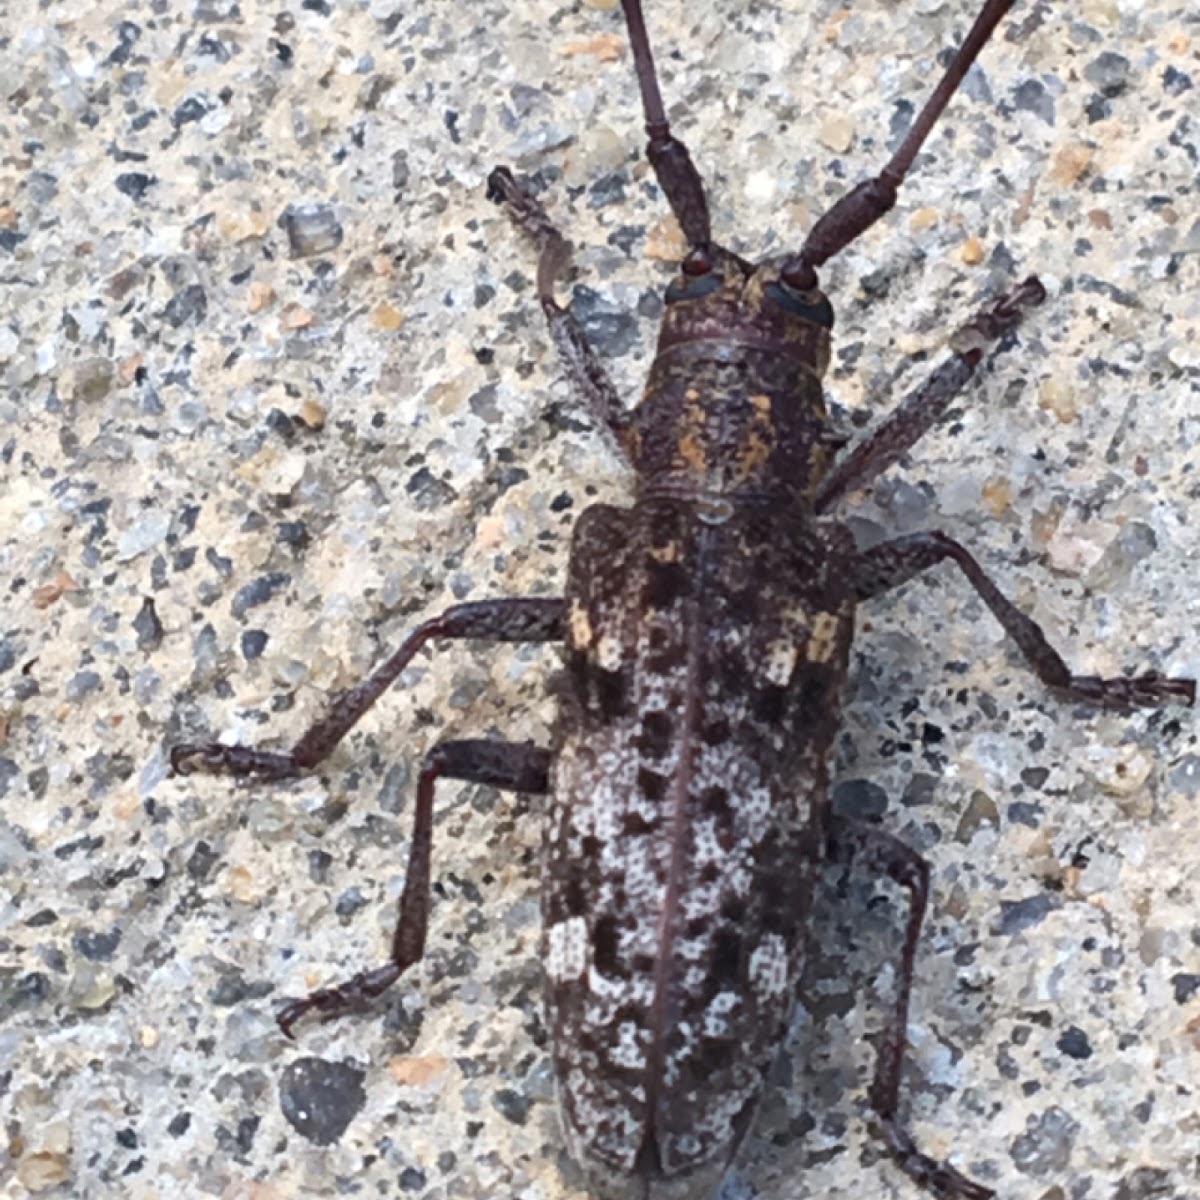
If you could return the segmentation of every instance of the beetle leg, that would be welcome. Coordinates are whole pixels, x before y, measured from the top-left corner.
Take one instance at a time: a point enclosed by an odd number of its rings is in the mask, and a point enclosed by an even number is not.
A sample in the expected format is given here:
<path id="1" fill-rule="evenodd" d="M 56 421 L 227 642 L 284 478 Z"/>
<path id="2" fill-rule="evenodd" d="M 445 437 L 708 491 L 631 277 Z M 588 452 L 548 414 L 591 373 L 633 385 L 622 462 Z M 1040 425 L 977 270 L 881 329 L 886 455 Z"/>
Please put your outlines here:
<path id="1" fill-rule="evenodd" d="M 1157 707 L 1170 702 L 1194 705 L 1196 685 L 1193 679 L 1171 678 L 1152 672 L 1141 676 L 1108 678 L 1073 674 L 1047 639 L 1041 627 L 1004 596 L 966 548 L 939 530 L 913 534 L 882 543 L 862 552 L 851 566 L 851 579 L 861 601 L 903 584 L 943 560 L 954 562 L 1014 641 L 1038 678 L 1061 698 L 1113 708 Z"/>
<path id="2" fill-rule="evenodd" d="M 889 834 L 846 818 L 831 816 L 828 836 L 830 858 L 878 874 L 883 874 L 908 891 L 911 903 L 903 945 L 893 1013 L 880 1037 L 874 1077 L 869 1092 L 870 1103 L 878 1119 L 881 1135 L 894 1159 L 907 1175 L 938 1198 L 962 1200 L 987 1200 L 996 1193 L 919 1150 L 911 1134 L 900 1121 L 897 1114 L 902 1067 L 907 1041 L 908 1019 L 916 950 L 929 898 L 929 865 L 917 852 Z"/>
<path id="3" fill-rule="evenodd" d="M 822 482 L 813 505 L 817 513 L 827 512 L 848 493 L 863 488 L 885 470 L 900 460 L 942 417 L 973 376 L 987 349 L 1020 323 L 1026 309 L 1042 302 L 1045 293 L 1042 283 L 1033 275 L 976 313 L 949 341 L 954 356 L 944 363 L 922 385 L 906 396 L 882 424 L 838 463 Z"/>
<path id="4" fill-rule="evenodd" d="M 487 183 L 489 199 L 504 205 L 513 221 L 533 237 L 540 251 L 537 272 L 537 293 L 558 355 L 572 385 L 581 395 L 594 415 L 610 430 L 626 457 L 630 456 L 631 425 L 621 398 L 578 319 L 571 310 L 560 305 L 554 297 L 554 282 L 570 263 L 571 245 L 552 222 L 542 204 L 517 182 L 508 167 L 498 166 L 490 173 Z"/>
<path id="5" fill-rule="evenodd" d="M 174 745 L 169 754 L 174 774 L 216 773 L 277 779 L 289 778 L 306 772 L 325 759 L 366 712 L 397 679 L 422 646 L 432 638 L 468 638 L 516 642 L 558 641 L 563 635 L 565 604 L 560 598 L 503 598 L 458 604 L 414 629 L 394 652 L 373 674 L 335 699 L 328 712 L 302 735 L 290 751 L 282 752 L 214 741 Z"/>
<path id="6" fill-rule="evenodd" d="M 426 756 L 419 777 L 413 830 L 406 876 L 389 961 L 379 967 L 357 973 L 349 979 L 288 1003 L 276 1016 L 281 1029 L 290 1037 L 293 1024 L 310 1011 L 317 1011 L 327 1018 L 357 1009 L 389 988 L 404 971 L 422 958 L 428 925 L 434 793 L 437 780 L 444 777 L 485 784 L 512 791 L 543 793 L 547 791 L 552 752 L 528 743 L 517 744 L 495 739 L 446 741 L 435 745 Z"/>

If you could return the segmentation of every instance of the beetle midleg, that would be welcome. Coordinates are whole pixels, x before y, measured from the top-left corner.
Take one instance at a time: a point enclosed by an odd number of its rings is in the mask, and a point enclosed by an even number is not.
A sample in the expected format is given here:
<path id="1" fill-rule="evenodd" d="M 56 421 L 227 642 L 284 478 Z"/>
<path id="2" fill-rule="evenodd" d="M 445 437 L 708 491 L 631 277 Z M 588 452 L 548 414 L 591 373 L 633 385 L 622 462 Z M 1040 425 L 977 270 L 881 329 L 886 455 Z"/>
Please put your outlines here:
<path id="1" fill-rule="evenodd" d="M 895 1160 L 905 1173 L 935 1196 L 965 1200 L 988 1200 L 994 1192 L 918 1149 L 913 1138 L 897 1116 L 902 1067 L 907 1041 L 907 1027 L 916 951 L 929 897 L 929 865 L 916 851 L 890 835 L 851 819 L 830 815 L 828 836 L 829 858 L 877 874 L 883 874 L 908 891 L 911 903 L 902 950 L 892 1017 L 880 1034 L 874 1077 L 868 1095 L 879 1121 L 881 1134 Z"/>
<path id="2" fill-rule="evenodd" d="M 818 513 L 826 512 L 849 492 L 867 486 L 875 477 L 900 460 L 907 451 L 937 423 L 974 374 L 988 347 L 1020 323 L 1026 309 L 1040 303 L 1046 294 L 1040 282 L 1032 276 L 979 311 L 949 339 L 954 356 L 939 367 L 929 379 L 903 399 L 883 423 L 836 465 L 819 487 L 813 506 Z"/>
<path id="3" fill-rule="evenodd" d="M 1155 672 L 1133 677 L 1105 678 L 1073 674 L 1046 637 L 1040 626 L 1005 597 L 966 548 L 940 531 L 927 531 L 898 538 L 864 550 L 849 566 L 853 585 L 861 601 L 903 584 L 943 560 L 953 561 L 1015 642 L 1036 676 L 1062 699 L 1083 701 L 1113 708 L 1156 707 L 1169 702 L 1194 703 L 1196 686 L 1193 679 L 1165 677 Z"/>
<path id="4" fill-rule="evenodd" d="M 518 184 L 509 169 L 501 166 L 493 169 L 488 178 L 488 198 L 504 205 L 512 220 L 531 235 L 538 246 L 537 291 L 560 360 L 572 384 L 585 400 L 594 415 L 609 428 L 628 458 L 631 425 L 620 397 L 581 324 L 570 309 L 560 306 L 554 297 L 554 283 L 570 263 L 571 245 L 553 223 L 541 203 Z"/>
<path id="5" fill-rule="evenodd" d="M 552 752 L 530 743 L 511 743 L 496 739 L 446 741 L 436 745 L 427 753 L 419 776 L 411 846 L 389 961 L 382 966 L 361 972 L 340 983 L 314 991 L 306 997 L 288 1003 L 276 1016 L 281 1029 L 289 1036 L 294 1023 L 313 1009 L 328 1018 L 356 1009 L 391 986 L 407 968 L 422 959 L 428 927 L 434 791 L 438 778 L 457 779 L 515 791 L 541 793 L 547 791 Z"/>
<path id="6" fill-rule="evenodd" d="M 185 743 L 172 748 L 170 758 L 173 771 L 179 774 L 202 772 L 281 779 L 301 774 L 322 762 L 398 677 L 425 643 L 433 638 L 468 638 L 514 642 L 538 642 L 562 640 L 565 608 L 562 598 L 518 597 L 469 602 L 453 606 L 410 632 L 394 653 L 367 678 L 335 699 L 327 713 L 306 730 L 289 752 L 269 751 L 250 746 L 217 742 Z"/>

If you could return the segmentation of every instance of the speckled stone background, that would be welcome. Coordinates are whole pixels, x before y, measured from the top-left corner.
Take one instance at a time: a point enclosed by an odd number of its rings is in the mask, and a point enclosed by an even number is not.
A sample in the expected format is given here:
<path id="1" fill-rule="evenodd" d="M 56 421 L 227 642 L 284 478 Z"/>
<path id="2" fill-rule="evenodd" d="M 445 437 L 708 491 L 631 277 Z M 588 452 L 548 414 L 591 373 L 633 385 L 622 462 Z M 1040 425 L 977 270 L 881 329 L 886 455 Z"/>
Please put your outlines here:
<path id="1" fill-rule="evenodd" d="M 486 170 L 499 160 L 534 178 L 579 249 L 573 299 L 631 402 L 639 390 L 678 239 L 647 169 L 624 35 L 612 1 L 455 4 L 441 1 L 16 4 L 4 16 L 0 172 L 0 1194 L 250 1200 L 341 1195 L 582 1200 L 556 1128 L 539 1002 L 536 801 L 471 786 L 440 789 L 429 957 L 369 1016 L 279 1036 L 272 1017 L 280 1000 L 382 959 L 404 870 L 416 763 L 438 736 L 546 737 L 555 657 L 548 649 L 457 645 L 423 656 L 315 778 L 275 787 L 166 776 L 173 741 L 220 734 L 285 744 L 415 623 L 460 598 L 556 592 L 572 522 L 588 502 L 626 497 L 629 477 L 559 379 L 532 291 L 533 253 L 483 195 Z M 937 526 L 966 541 L 1081 670 L 1200 673 L 1200 204 L 1200 17 L 1184 0 L 1022 2 L 963 89 L 891 216 L 823 272 L 840 321 L 829 388 L 847 430 L 866 426 L 927 373 L 950 331 L 982 299 L 1036 269 L 1051 294 L 942 430 L 846 511 L 864 539 Z M 837 803 L 903 836 L 932 861 L 936 892 L 919 965 L 905 1106 L 923 1142 L 1014 1200 L 1194 1200 L 1200 1193 L 1200 757 L 1195 713 L 1098 714 L 1049 700 L 961 579 L 945 569 L 864 611 L 837 768 Z M 651 0 L 649 17 L 673 114 L 710 183 L 719 236 L 749 254 L 790 248 L 830 199 L 881 165 L 975 7 L 969 2 Z M 727 1198 L 915 1197 L 870 1136 L 862 1116 L 871 1044 L 891 991 L 904 896 L 877 880 L 831 875 L 815 925 L 823 948 L 805 984 L 809 999 Z"/>

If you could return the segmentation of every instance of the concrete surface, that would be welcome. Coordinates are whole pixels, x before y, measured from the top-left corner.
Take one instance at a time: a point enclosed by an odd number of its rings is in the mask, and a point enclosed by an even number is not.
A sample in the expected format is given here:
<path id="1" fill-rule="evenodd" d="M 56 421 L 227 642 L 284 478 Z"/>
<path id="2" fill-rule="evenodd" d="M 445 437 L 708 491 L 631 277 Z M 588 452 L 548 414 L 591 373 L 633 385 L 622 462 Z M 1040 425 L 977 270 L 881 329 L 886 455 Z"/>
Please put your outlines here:
<path id="1" fill-rule="evenodd" d="M 166 776 L 172 742 L 215 734 L 287 743 L 410 626 L 455 600 L 559 589 L 570 525 L 588 502 L 626 497 L 630 479 L 559 378 L 532 292 L 534 255 L 483 193 L 495 161 L 536 176 L 579 252 L 575 299 L 631 403 L 644 377 L 676 237 L 646 166 L 630 65 L 614 3 L 121 3 L 17 5 L 4 18 L 0 177 L 0 888 L 0 1192 L 7 1196 L 255 1199 L 343 1195 L 581 1200 L 556 1127 L 539 1008 L 536 801 L 469 786 L 440 790 L 429 957 L 369 1016 L 277 1034 L 278 1002 L 383 957 L 404 870 L 416 763 L 438 736 L 547 736 L 553 651 L 459 646 L 425 655 L 316 777 L 276 787 Z M 839 315 L 830 391 L 849 430 L 873 421 L 931 368 L 949 332 L 985 297 L 1037 270 L 1051 294 L 946 425 L 848 512 L 863 537 L 937 526 L 966 541 L 1081 671 L 1199 673 L 1200 447 L 1200 20 L 1183 0 L 1095 0 L 1068 5 L 1021 3 L 951 109 L 891 216 L 822 273 Z M 905 1106 L 922 1141 L 1013 1200 L 1200 1198 L 1200 756 L 1195 713 L 1100 714 L 1053 703 L 962 582 L 945 570 L 864 611 L 838 764 L 838 803 L 877 816 L 931 859 L 936 891 L 920 959 Z M 669 104 L 710 185 L 719 236 L 750 254 L 794 246 L 828 200 L 879 167 L 975 6 L 965 0 L 862 4 L 667 2 L 648 5 Z M 727 1197 L 783 1200 L 917 1194 L 879 1152 L 862 1117 L 872 1032 L 884 1013 L 905 905 L 885 883 L 830 876 L 803 1016 Z"/>

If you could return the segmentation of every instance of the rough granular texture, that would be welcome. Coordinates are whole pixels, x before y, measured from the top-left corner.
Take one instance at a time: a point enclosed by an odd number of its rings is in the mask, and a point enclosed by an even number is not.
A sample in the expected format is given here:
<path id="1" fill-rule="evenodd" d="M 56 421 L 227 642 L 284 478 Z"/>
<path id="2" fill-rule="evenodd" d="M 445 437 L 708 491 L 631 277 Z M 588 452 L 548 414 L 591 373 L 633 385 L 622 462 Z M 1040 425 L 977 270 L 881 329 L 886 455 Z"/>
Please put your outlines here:
<path id="1" fill-rule="evenodd" d="M 582 1200 L 556 1121 L 542 1018 L 536 873 L 544 806 L 472 786 L 440 790 L 428 959 L 373 1016 L 277 1034 L 278 1003 L 383 958 L 407 848 L 414 764 L 436 737 L 490 732 L 544 741 L 554 712 L 552 650 L 458 645 L 423 657 L 316 778 L 277 787 L 165 777 L 168 745 L 213 735 L 286 743 L 411 626 L 457 599 L 562 592 L 569 528 L 586 503 L 624 500 L 628 483 L 606 441 L 560 383 L 534 294 L 534 259 L 483 191 L 497 161 L 546 185 L 541 195 L 577 245 L 580 315 L 631 403 L 639 393 L 679 238 L 651 178 L 619 15 L 608 2 L 134 5 L 100 0 L 78 15 L 26 5 L 3 45 L 0 197 L 0 920 L 0 1190 L 15 1196 L 268 1198 L 361 1195 Z M 846 513 L 861 542 L 937 526 L 968 545 L 1081 671 L 1199 674 L 1200 232 L 1196 205 L 1200 30 L 1183 2 L 1097 3 L 1018 7 L 924 152 L 893 213 L 821 274 L 837 312 L 829 397 L 850 434 L 871 423 L 927 372 L 951 332 L 984 300 L 1036 270 L 1051 294 L 945 425 Z M 834 784 L 852 799 L 872 789 L 872 815 L 931 859 L 935 894 L 916 979 L 906 1110 L 924 1144 L 1008 1196 L 1197 1196 L 1200 963 L 1200 754 L 1195 713 L 1096 714 L 1048 698 L 964 583 L 947 570 L 864 609 L 852 658 Z M 672 118 L 710 184 L 716 237 L 754 256 L 798 246 L 814 217 L 894 148 L 973 4 L 662 3 L 648 11 Z M 821 882 L 806 997 L 728 1197 L 797 1200 L 912 1193 L 860 1121 L 874 1031 L 886 1012 L 905 904 L 891 887 L 833 874 Z"/>

